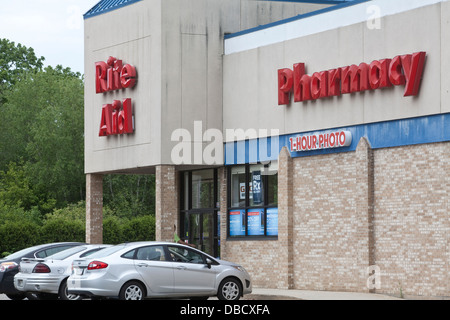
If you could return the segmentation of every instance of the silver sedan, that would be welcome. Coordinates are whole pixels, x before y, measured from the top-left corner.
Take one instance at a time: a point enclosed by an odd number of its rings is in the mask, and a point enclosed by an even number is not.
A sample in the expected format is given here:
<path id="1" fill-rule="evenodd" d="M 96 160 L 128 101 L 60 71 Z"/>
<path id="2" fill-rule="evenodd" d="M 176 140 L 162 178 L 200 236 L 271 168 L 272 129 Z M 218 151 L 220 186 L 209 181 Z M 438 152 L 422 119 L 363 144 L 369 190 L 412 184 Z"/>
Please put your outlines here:
<path id="1" fill-rule="evenodd" d="M 112 246 L 110 245 L 81 245 L 60 252 L 42 259 L 38 258 L 22 258 L 19 267 L 19 272 L 14 277 L 14 285 L 17 290 L 27 293 L 27 297 L 36 299 L 43 298 L 58 297 L 63 300 L 77 300 L 81 297 L 74 295 L 69 295 L 67 292 L 66 280 L 70 276 L 73 259 L 83 258 L 100 250 Z"/>
<path id="2" fill-rule="evenodd" d="M 251 293 L 252 285 L 250 276 L 242 266 L 229 262 L 216 259 L 196 249 L 180 244 L 161 242 L 138 242 L 117 245 L 104 250 L 88 259 L 73 260 L 73 271 L 67 282 L 69 293 L 85 296 L 96 297 L 115 297 L 124 300 L 140 300 L 146 298 L 166 297 L 207 298 L 211 296 L 216 296 L 222 300 L 237 300 L 245 294 Z"/>

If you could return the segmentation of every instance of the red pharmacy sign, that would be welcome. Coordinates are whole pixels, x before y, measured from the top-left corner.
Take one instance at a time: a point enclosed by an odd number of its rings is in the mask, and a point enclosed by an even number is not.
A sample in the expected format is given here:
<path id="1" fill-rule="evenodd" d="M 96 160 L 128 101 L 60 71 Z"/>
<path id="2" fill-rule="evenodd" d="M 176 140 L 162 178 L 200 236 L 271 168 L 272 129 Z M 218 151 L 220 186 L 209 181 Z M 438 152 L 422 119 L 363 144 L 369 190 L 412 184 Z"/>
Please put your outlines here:
<path id="1" fill-rule="evenodd" d="M 294 64 L 293 70 L 286 68 L 278 70 L 278 105 L 286 105 L 290 103 L 290 96 L 293 91 L 294 102 L 299 102 L 313 100 L 345 94 L 394 86 L 405 85 L 405 89 L 404 96 L 414 96 L 418 94 L 425 62 L 426 52 L 418 52 L 416 53 L 397 56 L 392 59 L 375 60 L 369 64 L 364 63 L 314 73 L 308 76 L 305 71 L 305 63 L 300 63 Z"/>

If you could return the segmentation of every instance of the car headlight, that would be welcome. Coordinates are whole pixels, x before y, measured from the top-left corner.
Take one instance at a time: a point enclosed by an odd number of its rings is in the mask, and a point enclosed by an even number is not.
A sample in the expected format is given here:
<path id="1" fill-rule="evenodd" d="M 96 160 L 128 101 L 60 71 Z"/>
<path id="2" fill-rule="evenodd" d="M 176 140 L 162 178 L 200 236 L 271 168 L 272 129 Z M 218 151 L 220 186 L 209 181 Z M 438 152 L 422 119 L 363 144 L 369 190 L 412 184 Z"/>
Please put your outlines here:
<path id="1" fill-rule="evenodd" d="M 242 272 L 246 272 L 246 270 L 241 266 L 237 265 L 233 265 L 232 267 Z"/>

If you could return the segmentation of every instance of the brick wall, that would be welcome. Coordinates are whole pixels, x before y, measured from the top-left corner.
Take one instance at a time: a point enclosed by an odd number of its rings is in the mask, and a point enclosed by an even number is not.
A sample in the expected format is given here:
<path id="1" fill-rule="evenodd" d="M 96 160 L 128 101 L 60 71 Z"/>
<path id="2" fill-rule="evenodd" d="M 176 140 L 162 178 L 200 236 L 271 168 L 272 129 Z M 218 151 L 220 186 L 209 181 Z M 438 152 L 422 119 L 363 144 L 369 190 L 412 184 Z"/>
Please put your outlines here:
<path id="1" fill-rule="evenodd" d="M 155 212 L 156 224 L 155 237 L 157 241 L 165 241 L 174 242 L 174 225 L 176 225 L 178 234 L 179 234 L 179 200 L 178 196 L 179 190 L 178 185 L 179 181 L 177 173 L 174 166 L 162 165 L 156 167 L 155 180 Z"/>
<path id="2" fill-rule="evenodd" d="M 103 175 L 95 174 L 87 174 L 86 177 L 86 242 L 92 244 L 103 244 Z"/>
<path id="3" fill-rule="evenodd" d="M 279 236 L 277 241 L 231 241 L 226 239 L 226 216 L 221 214 L 222 258 L 242 263 L 252 275 L 255 287 L 279 288 L 292 288 L 308 290 L 351 291 L 385 293 L 394 295 L 436 297 L 450 297 L 450 216 L 449 211 L 450 173 L 450 143 L 428 144 L 413 146 L 372 150 L 367 140 L 361 139 L 355 152 L 324 155 L 291 159 L 285 149 L 279 156 Z M 378 287 L 370 291 L 367 285 L 369 266 L 377 266 Z"/>
<path id="4" fill-rule="evenodd" d="M 294 275 L 295 287 L 299 289 L 318 290 L 338 290 L 359 291 L 365 288 L 360 281 L 354 281 L 360 278 L 360 271 L 368 265 L 361 266 L 358 262 L 358 243 L 359 227 L 355 193 L 356 182 L 355 153 L 344 153 L 294 159 Z"/>
<path id="5" fill-rule="evenodd" d="M 399 295 L 400 291 L 407 296 L 450 296 L 450 220 L 449 205 L 450 183 L 450 143 L 431 144 L 378 150 L 374 153 L 375 203 L 374 217 L 375 229 L 375 261 L 381 272 L 381 289 L 376 291 Z"/>

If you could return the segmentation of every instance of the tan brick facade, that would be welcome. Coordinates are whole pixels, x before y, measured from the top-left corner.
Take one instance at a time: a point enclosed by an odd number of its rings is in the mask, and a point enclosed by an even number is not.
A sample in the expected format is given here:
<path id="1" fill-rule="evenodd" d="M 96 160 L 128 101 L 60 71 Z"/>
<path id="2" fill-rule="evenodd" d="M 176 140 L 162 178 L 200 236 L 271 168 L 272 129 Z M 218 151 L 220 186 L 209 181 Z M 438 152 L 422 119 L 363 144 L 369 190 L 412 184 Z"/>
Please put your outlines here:
<path id="1" fill-rule="evenodd" d="M 343 291 L 373 292 L 407 296 L 450 297 L 450 226 L 449 205 L 450 179 L 450 143 L 441 143 L 372 150 L 367 140 L 362 137 L 355 152 L 339 153 L 291 159 L 285 147 L 281 152 L 279 159 L 278 185 L 279 189 L 279 240 L 226 240 L 226 216 L 221 218 L 222 258 L 241 263 L 250 271 L 256 287 Z M 377 277 L 376 289 L 371 290 L 367 283 L 374 266 Z"/>
<path id="2" fill-rule="evenodd" d="M 179 220 L 178 175 L 175 169 L 175 166 L 162 165 L 156 167 L 156 175 L 155 180 L 156 184 L 155 197 L 156 224 L 155 237 L 157 241 L 173 241 L 174 237 L 174 225 L 176 225 L 178 231 L 180 230 L 179 225 Z"/>
<path id="3" fill-rule="evenodd" d="M 92 244 L 99 244 L 103 243 L 103 175 L 97 174 L 87 174 L 86 177 L 86 242 Z"/>
<path id="4" fill-rule="evenodd" d="M 450 220 L 449 205 L 450 183 L 450 143 L 431 144 L 378 150 L 374 153 L 375 204 L 374 211 L 375 239 L 375 262 L 380 267 L 382 274 L 382 287 L 380 291 L 397 294 L 401 291 L 406 295 L 450 297 Z"/>

